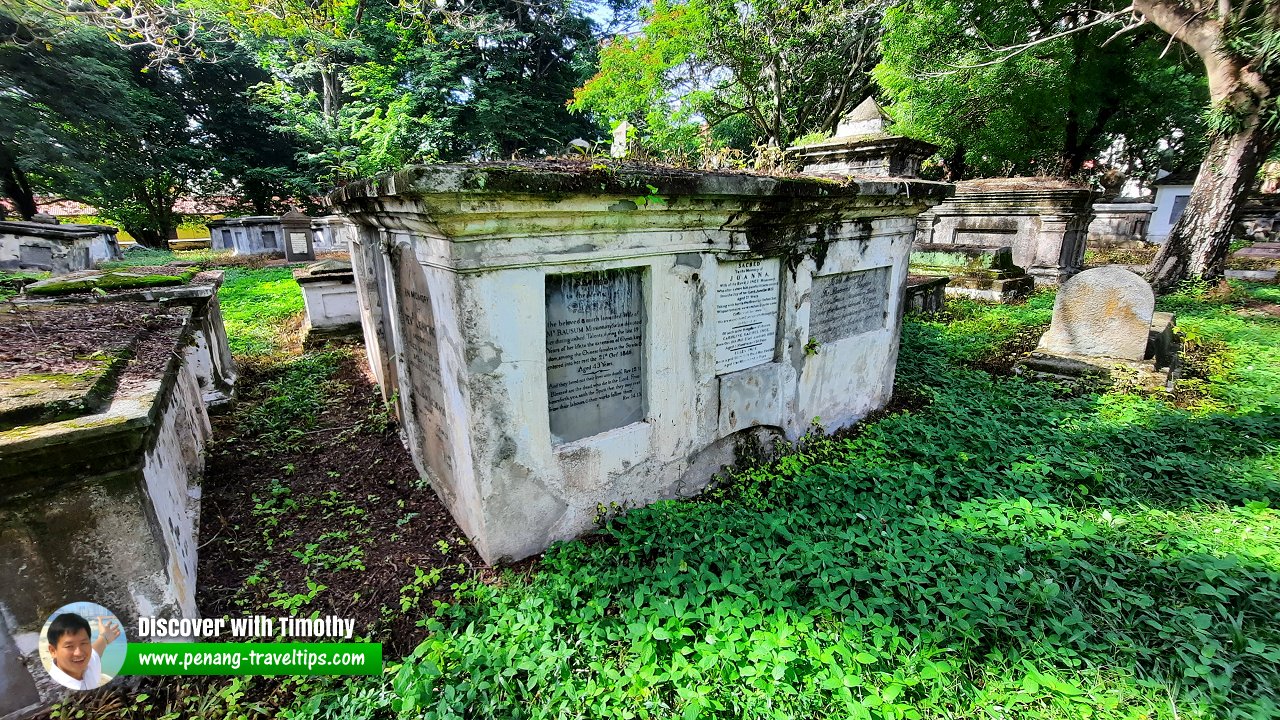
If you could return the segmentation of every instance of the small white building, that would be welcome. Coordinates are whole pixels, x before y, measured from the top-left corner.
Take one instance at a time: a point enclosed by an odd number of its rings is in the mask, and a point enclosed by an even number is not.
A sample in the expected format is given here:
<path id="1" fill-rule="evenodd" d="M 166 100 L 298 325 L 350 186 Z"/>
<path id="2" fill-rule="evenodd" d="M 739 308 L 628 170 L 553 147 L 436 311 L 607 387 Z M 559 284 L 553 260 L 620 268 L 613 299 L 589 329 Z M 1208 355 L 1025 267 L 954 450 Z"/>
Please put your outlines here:
<path id="1" fill-rule="evenodd" d="M 1188 203 L 1196 176 L 1196 171 L 1164 175 L 1152 184 L 1155 189 L 1154 208 L 1147 232 L 1147 241 L 1155 243 L 1163 243 L 1183 213 Z"/>

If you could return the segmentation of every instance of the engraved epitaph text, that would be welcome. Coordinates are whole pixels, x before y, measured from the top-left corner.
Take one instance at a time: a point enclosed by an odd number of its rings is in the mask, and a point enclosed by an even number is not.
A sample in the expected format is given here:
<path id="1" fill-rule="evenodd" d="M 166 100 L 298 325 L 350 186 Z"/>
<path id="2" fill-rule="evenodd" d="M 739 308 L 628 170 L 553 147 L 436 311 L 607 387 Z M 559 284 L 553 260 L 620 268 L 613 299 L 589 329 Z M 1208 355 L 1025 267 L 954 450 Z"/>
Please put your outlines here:
<path id="1" fill-rule="evenodd" d="M 445 392 L 441 367 L 440 344 L 434 304 L 423 267 L 417 262 L 408 246 L 402 246 L 398 275 L 401 332 L 403 336 L 403 356 L 409 387 L 410 410 L 419 428 L 422 455 L 430 467 L 445 484 L 451 487 L 453 483 L 454 467 L 448 432 Z"/>
<path id="2" fill-rule="evenodd" d="M 717 329 L 716 354 L 716 373 L 721 375 L 772 361 L 775 348 L 778 312 L 780 261 L 774 258 L 760 260 L 726 262 L 720 264 L 717 287 L 716 324 Z"/>
<path id="3" fill-rule="evenodd" d="M 886 266 L 857 272 L 814 277 L 811 295 L 810 337 L 820 343 L 829 343 L 870 331 L 882 329 L 887 325 L 888 289 L 891 268 Z"/>
<path id="4" fill-rule="evenodd" d="M 549 275 L 546 280 L 546 348 L 549 414 L 551 432 L 557 442 L 568 442 L 642 420 L 644 411 L 642 366 L 643 278 L 641 269 L 630 269 L 603 273 Z"/>

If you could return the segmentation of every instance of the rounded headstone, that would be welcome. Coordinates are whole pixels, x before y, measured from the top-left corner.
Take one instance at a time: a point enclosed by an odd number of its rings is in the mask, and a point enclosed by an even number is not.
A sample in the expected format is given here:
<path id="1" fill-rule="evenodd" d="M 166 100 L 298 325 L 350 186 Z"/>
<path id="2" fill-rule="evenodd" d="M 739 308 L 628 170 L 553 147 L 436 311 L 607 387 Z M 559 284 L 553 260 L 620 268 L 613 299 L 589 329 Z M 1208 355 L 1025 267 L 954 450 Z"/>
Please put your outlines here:
<path id="1" fill-rule="evenodd" d="M 1074 276 L 1061 287 L 1057 295 L 1050 329 L 1040 340 L 1038 351 L 1056 354 L 1092 356 L 1134 360 L 1142 360 L 1145 356 L 1155 303 L 1154 293 L 1150 285 L 1137 274 L 1116 265 L 1087 270 Z"/>

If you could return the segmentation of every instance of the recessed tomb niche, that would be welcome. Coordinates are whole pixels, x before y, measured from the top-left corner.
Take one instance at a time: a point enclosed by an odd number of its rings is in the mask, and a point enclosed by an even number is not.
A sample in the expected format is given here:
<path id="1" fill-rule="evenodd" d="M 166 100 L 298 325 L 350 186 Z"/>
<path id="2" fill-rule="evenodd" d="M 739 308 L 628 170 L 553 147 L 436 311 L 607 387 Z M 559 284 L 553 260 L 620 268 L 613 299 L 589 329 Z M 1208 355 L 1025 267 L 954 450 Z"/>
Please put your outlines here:
<path id="1" fill-rule="evenodd" d="M 891 267 L 885 266 L 862 271 L 814 277 L 811 294 L 810 337 L 820 344 L 830 343 L 886 327 L 888 312 L 888 295 Z"/>
<path id="2" fill-rule="evenodd" d="M 545 288 L 547 385 L 550 428 L 554 443 L 566 443 L 644 420 L 645 402 L 643 373 L 644 271 L 638 267 L 600 272 L 547 275 Z"/>
<path id="3" fill-rule="evenodd" d="M 716 375 L 725 374 L 773 361 L 778 321 L 780 261 L 776 258 L 724 262 L 720 262 L 717 286 L 716 311 Z"/>

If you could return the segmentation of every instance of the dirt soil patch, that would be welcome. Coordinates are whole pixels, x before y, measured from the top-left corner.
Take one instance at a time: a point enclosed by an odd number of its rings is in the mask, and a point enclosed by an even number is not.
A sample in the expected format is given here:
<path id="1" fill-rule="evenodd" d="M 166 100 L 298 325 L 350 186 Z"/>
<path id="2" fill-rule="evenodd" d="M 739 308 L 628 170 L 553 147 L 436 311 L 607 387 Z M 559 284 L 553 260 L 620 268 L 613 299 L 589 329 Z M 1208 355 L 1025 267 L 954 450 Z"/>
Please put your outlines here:
<path id="1" fill-rule="evenodd" d="M 109 303 L 105 304 L 77 304 L 10 308 L 0 312 L 0 379 L 33 374 L 75 374 L 92 370 L 100 366 L 100 360 L 90 358 L 128 350 L 159 309 L 153 304 L 131 303 Z"/>
<path id="2" fill-rule="evenodd" d="M 381 417 L 381 399 L 363 371 L 364 355 L 357 348 L 344 355 L 333 378 L 325 385 L 325 407 L 303 450 L 282 454 L 273 452 L 250 437 L 241 437 L 235 412 L 215 419 L 215 444 L 208 461 L 202 506 L 199 604 L 203 616 L 262 614 L 270 616 L 292 614 L 289 604 L 309 595 L 315 596 L 295 609 L 299 616 L 317 612 L 356 620 L 356 631 L 384 644 L 384 658 L 393 659 L 409 653 L 426 635 L 418 622 L 431 612 L 433 600 L 452 601 L 452 585 L 487 569 L 432 489 L 422 482 L 393 425 Z M 249 399 L 279 371 L 244 368 L 240 390 Z"/>

